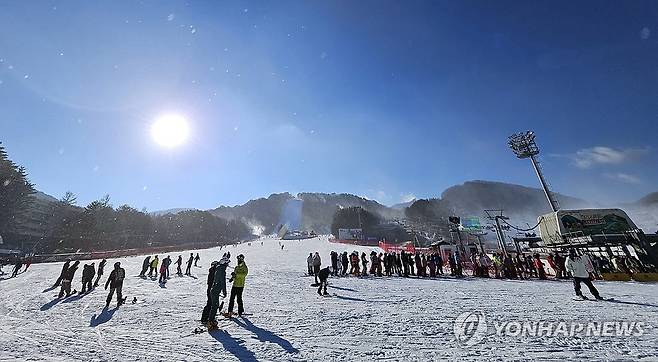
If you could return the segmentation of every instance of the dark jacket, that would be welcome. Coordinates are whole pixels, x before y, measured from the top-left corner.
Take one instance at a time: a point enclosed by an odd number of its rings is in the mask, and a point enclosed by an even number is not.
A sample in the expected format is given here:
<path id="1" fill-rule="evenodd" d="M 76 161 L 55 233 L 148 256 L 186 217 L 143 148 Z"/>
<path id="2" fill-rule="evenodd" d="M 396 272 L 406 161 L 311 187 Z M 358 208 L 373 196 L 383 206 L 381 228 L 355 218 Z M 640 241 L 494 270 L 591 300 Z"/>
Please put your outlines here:
<path id="1" fill-rule="evenodd" d="M 102 275 L 104 272 L 104 267 L 106 264 L 106 260 L 102 260 L 104 261 L 101 261 L 98 267 L 98 271 L 97 273 L 98 275 Z"/>
<path id="2" fill-rule="evenodd" d="M 63 266 L 61 271 L 60 276 L 61 277 L 63 278 L 66 272 L 70 265 L 70 261 L 66 261 Z"/>
<path id="3" fill-rule="evenodd" d="M 213 265 L 209 268 L 208 273 L 207 284 L 210 288 L 213 285 L 215 272 L 216 270 L 216 265 Z"/>
<path id="4" fill-rule="evenodd" d="M 105 285 L 105 289 L 107 289 L 108 285 L 112 288 L 116 288 L 117 286 L 122 285 L 123 281 L 125 277 L 125 271 L 123 268 L 119 267 L 120 268 L 116 268 L 111 272 Z"/>
<path id="5" fill-rule="evenodd" d="M 320 281 L 326 281 L 330 273 L 330 268 L 326 267 L 328 268 L 321 269 L 319 273 L 319 277 Z"/>
<path id="6" fill-rule="evenodd" d="M 95 270 L 93 266 L 89 264 L 85 264 L 87 265 L 84 265 L 82 275 L 82 280 L 92 280 L 95 275 Z"/>
<path id="7" fill-rule="evenodd" d="M 71 266 L 69 266 L 64 274 L 64 275 L 63 279 L 67 280 L 72 281 L 77 270 L 79 265 L 79 261 L 75 261 Z"/>
<path id="8" fill-rule="evenodd" d="M 150 258 L 152 257 L 148 256 L 144 259 L 143 264 L 143 268 L 146 269 L 150 266 Z"/>

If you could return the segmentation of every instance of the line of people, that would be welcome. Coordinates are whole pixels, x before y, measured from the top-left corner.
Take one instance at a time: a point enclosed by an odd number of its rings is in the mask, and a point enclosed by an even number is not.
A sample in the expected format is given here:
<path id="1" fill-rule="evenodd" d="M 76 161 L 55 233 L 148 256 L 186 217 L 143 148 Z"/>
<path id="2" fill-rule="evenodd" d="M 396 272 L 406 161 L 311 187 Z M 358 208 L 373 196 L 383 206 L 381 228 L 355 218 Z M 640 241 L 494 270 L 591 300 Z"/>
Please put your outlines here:
<path id="1" fill-rule="evenodd" d="M 67 298 L 72 295 L 76 294 L 77 290 L 71 291 L 72 283 L 76 273 L 79 268 L 80 261 L 76 261 L 71 264 L 71 259 L 67 259 L 63 266 L 58 278 L 52 288 L 61 287 L 57 298 Z M 100 280 L 104 273 L 104 268 L 108 260 L 104 259 L 99 264 L 96 270 L 94 262 L 83 266 L 81 282 L 82 286 L 79 295 L 87 294 L 98 287 Z M 115 262 L 113 269 L 105 284 L 105 290 L 110 289 L 109 293 L 106 300 L 106 308 L 108 308 L 115 291 L 117 295 L 117 307 L 125 302 L 122 293 L 123 280 L 125 279 L 125 270 L 120 266 L 120 262 Z"/>
<path id="2" fill-rule="evenodd" d="M 148 270 L 148 277 L 154 278 L 159 276 L 159 283 L 164 285 L 170 277 L 170 272 L 169 268 L 172 263 L 172 258 L 168 256 L 160 261 L 157 254 L 151 260 L 151 256 L 146 257 L 143 262 L 141 271 L 139 277 L 146 278 Z M 185 273 L 183 274 L 182 270 L 183 260 L 182 255 L 179 255 L 177 259 L 173 264 L 175 264 L 177 268 L 176 274 L 179 276 L 192 276 L 191 271 L 192 265 L 197 266 L 200 259 L 199 253 L 197 253 L 195 257 L 194 253 L 190 253 L 190 256 L 187 260 Z"/>

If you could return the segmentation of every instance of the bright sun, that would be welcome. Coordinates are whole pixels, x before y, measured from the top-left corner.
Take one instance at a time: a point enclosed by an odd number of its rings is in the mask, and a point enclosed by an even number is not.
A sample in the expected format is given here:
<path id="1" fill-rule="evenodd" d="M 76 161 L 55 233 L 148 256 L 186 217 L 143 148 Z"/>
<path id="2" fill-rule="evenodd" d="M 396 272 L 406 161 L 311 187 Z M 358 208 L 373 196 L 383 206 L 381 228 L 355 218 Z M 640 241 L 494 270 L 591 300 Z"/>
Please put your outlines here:
<path id="1" fill-rule="evenodd" d="M 151 134 L 155 142 L 164 147 L 175 147 L 180 145 L 187 140 L 189 133 L 189 129 L 188 124 L 185 118 L 179 115 L 173 114 L 167 114 L 159 117 L 153 124 L 151 128 Z"/>

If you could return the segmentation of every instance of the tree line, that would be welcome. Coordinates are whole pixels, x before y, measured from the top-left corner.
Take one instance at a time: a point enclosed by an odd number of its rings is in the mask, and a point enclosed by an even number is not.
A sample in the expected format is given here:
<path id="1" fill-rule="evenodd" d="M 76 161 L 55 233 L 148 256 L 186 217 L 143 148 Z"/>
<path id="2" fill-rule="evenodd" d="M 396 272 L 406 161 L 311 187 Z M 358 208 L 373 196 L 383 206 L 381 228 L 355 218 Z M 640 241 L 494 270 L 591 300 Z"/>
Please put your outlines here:
<path id="1" fill-rule="evenodd" d="M 114 208 L 108 195 L 83 207 L 78 206 L 76 196 L 71 192 L 67 192 L 63 197 L 52 205 L 45 220 L 40 220 L 40 230 L 44 231 L 34 246 L 34 250 L 23 250 L 27 252 L 57 252 L 113 250 L 154 246 L 167 246 L 188 243 L 213 243 L 226 244 L 250 237 L 250 230 L 247 225 L 238 220 L 225 220 L 205 211 L 195 210 L 185 211 L 175 214 L 151 215 L 127 205 Z M 33 196 L 35 189 L 28 179 L 27 172 L 9 159 L 2 145 L 0 143 L 0 234 L 9 245 L 18 243 L 26 235 L 21 235 L 21 227 L 28 223 L 35 223 L 28 215 L 35 200 Z"/>

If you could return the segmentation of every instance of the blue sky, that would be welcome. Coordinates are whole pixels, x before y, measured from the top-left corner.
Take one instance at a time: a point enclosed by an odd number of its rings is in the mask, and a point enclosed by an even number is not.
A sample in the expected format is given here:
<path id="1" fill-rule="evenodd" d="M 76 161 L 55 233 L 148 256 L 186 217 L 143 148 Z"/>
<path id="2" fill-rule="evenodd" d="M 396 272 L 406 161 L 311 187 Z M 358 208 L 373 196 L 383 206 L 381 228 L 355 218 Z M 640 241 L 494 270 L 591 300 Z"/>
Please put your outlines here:
<path id="1" fill-rule="evenodd" d="M 529 162 L 518 160 L 506 147 L 507 135 L 532 128 L 538 135 L 544 168 L 554 190 L 600 202 L 633 200 L 658 189 L 656 142 L 658 121 L 658 2 L 478 1 L 376 1 L 187 2 L 36 2 L 0 2 L 0 139 L 13 159 L 26 167 L 37 188 L 57 197 L 71 189 L 82 205 L 109 193 L 115 205 L 126 203 L 151 210 L 175 207 L 209 208 L 285 191 L 351 192 L 391 204 L 413 197 L 437 197 L 447 187 L 477 178 L 538 186 Z M 167 150 L 153 142 L 149 129 L 158 115 L 171 112 L 183 115 L 190 121 L 191 137 L 183 146 Z"/>

